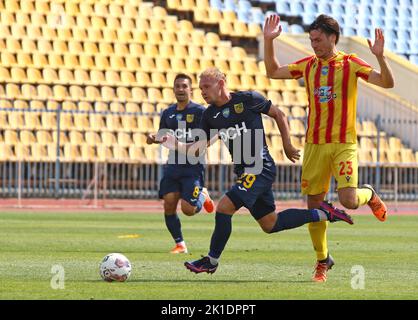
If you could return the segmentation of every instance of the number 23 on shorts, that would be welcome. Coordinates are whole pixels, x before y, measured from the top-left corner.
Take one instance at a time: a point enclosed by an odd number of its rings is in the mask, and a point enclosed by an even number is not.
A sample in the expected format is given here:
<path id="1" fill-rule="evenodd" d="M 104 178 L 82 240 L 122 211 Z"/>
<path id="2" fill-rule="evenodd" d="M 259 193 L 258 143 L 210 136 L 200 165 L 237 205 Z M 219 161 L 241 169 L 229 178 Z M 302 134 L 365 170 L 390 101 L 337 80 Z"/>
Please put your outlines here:
<path id="1" fill-rule="evenodd" d="M 348 161 L 344 162 L 343 161 L 339 163 L 340 170 L 339 173 L 340 176 L 347 176 L 345 175 L 351 176 L 353 172 L 352 163 L 352 161 Z"/>

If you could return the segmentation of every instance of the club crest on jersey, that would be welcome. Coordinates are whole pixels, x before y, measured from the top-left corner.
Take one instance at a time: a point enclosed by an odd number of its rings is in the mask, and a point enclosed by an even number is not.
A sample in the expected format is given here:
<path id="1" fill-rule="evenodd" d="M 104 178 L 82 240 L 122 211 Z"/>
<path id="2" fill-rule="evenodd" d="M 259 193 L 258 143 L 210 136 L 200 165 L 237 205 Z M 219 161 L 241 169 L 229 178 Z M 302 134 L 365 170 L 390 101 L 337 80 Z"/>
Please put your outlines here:
<path id="1" fill-rule="evenodd" d="M 337 95 L 332 92 L 332 87 L 330 86 L 323 86 L 314 90 L 314 95 L 319 97 L 319 99 L 320 103 L 324 103 L 329 102 L 331 99 L 335 99 Z"/>
<path id="2" fill-rule="evenodd" d="M 177 114 L 176 117 L 177 120 L 180 121 L 182 120 L 182 114 Z"/>
<path id="3" fill-rule="evenodd" d="M 224 115 L 224 118 L 228 118 L 230 114 L 230 110 L 228 107 L 226 110 L 225 108 L 222 112 L 223 117 Z"/>
<path id="4" fill-rule="evenodd" d="M 194 120 L 194 114 L 187 114 L 186 117 L 186 122 L 188 123 L 192 123 Z"/>
<path id="5" fill-rule="evenodd" d="M 351 178 L 350 176 L 347 176 L 345 177 L 347 182 L 349 182 Z"/>
<path id="6" fill-rule="evenodd" d="M 244 111 L 244 107 L 242 102 L 238 104 L 236 104 L 234 105 L 234 109 L 237 114 L 239 114 L 243 112 Z"/>
<path id="7" fill-rule="evenodd" d="M 321 74 L 325 76 L 326 75 L 328 74 L 329 68 L 328 66 L 324 66 L 323 68 L 322 66 L 321 73 Z"/>

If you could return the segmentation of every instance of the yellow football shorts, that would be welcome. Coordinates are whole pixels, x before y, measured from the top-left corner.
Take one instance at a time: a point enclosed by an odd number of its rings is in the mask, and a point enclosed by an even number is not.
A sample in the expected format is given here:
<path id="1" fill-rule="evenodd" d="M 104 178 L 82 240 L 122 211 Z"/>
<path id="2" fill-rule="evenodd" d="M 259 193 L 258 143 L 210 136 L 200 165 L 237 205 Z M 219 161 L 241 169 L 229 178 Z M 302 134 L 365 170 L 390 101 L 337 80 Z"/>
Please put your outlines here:
<path id="1" fill-rule="evenodd" d="M 337 182 L 337 189 L 348 187 L 352 187 L 356 188 L 358 184 L 358 169 L 357 144 L 342 144 L 338 143 L 318 144 L 313 144 L 309 143 L 305 145 L 302 168 L 302 178 L 301 185 L 302 193 L 306 195 L 315 195 L 329 191 L 331 176 L 334 176 Z"/>

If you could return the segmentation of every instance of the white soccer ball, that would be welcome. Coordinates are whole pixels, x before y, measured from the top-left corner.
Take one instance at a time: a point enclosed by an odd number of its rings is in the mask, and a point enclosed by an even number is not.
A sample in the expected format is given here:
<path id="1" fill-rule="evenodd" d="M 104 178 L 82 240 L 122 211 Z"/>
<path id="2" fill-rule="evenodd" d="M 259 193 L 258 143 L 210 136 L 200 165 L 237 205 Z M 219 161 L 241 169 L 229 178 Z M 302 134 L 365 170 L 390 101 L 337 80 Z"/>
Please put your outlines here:
<path id="1" fill-rule="evenodd" d="M 103 280 L 110 282 L 114 281 L 123 282 L 127 280 L 130 276 L 131 272 L 131 264 L 127 257 L 122 254 L 118 253 L 112 253 L 105 256 L 101 262 L 99 268 L 99 272 Z"/>

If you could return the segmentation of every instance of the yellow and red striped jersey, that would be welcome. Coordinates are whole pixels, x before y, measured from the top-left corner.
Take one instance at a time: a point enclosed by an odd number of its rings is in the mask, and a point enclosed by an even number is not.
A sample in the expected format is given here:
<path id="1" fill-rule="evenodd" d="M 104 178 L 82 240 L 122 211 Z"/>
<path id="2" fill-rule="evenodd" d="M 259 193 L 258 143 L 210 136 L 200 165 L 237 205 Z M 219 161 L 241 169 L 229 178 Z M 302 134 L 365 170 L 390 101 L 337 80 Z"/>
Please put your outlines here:
<path id="1" fill-rule="evenodd" d="M 304 77 L 307 94 L 309 102 L 309 112 L 306 136 L 306 142 L 315 144 L 334 143 L 357 143 L 356 128 L 357 77 L 359 77 L 367 81 L 370 74 L 373 69 L 369 64 L 352 54 L 347 54 L 341 51 L 328 60 L 319 59 L 315 55 L 307 57 L 288 65 L 289 70 L 293 78 L 298 79 Z"/>

